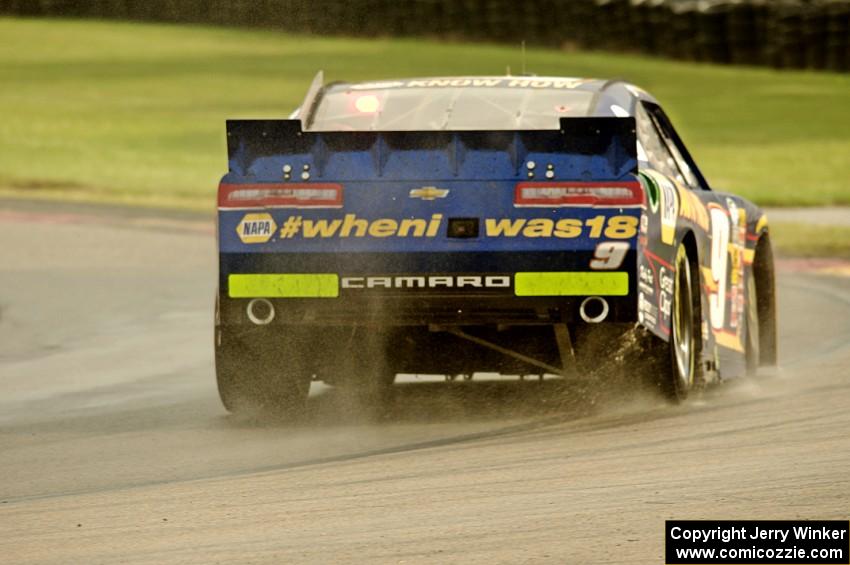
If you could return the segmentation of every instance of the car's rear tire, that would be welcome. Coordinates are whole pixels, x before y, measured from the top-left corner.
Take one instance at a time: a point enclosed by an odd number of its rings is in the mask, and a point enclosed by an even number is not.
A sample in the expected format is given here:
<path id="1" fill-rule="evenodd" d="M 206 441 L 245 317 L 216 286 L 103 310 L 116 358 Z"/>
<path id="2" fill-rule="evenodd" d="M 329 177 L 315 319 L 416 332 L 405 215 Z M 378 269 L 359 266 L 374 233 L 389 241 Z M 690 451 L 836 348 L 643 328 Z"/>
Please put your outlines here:
<path id="1" fill-rule="evenodd" d="M 215 332 L 215 359 L 218 390 L 222 403 L 227 410 L 235 414 L 290 421 L 303 417 L 311 380 L 311 376 L 296 359 L 294 363 L 292 357 L 299 353 L 290 347 L 284 348 L 285 340 L 282 333 L 261 328 L 254 330 L 244 338 L 240 339 L 225 327 L 218 326 Z"/>
<path id="2" fill-rule="evenodd" d="M 677 402 L 685 401 L 702 383 L 698 372 L 701 343 L 699 277 L 695 256 L 691 257 L 685 244 L 681 243 L 677 249 L 674 267 L 675 271 L 671 313 L 670 341 L 659 348 L 658 360 L 661 389 L 668 398 Z"/>

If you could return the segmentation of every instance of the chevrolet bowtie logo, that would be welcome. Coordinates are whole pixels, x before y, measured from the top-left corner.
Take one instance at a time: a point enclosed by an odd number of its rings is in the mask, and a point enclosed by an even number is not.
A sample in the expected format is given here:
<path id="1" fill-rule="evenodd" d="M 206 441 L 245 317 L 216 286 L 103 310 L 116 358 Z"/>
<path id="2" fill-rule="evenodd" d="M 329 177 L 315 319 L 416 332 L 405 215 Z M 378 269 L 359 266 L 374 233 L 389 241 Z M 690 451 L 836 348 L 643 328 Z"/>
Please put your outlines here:
<path id="1" fill-rule="evenodd" d="M 440 198 L 444 198 L 448 195 L 449 191 L 448 189 L 442 189 L 430 186 L 410 190 L 409 195 L 412 198 L 418 198 L 430 201 Z"/>

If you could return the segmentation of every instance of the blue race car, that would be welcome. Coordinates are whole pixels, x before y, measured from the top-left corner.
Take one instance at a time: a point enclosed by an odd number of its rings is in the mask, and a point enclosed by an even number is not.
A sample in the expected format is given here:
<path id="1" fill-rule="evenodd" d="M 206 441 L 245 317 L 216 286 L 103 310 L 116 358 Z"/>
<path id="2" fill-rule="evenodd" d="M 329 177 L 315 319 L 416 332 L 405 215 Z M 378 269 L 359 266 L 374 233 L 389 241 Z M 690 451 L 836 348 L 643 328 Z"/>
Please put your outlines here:
<path id="1" fill-rule="evenodd" d="M 681 400 L 706 383 L 743 374 L 777 361 L 773 259 L 766 216 L 755 205 L 737 196 L 712 190 L 658 103 L 642 89 L 621 81 L 520 76 L 435 78 L 324 84 L 320 72 L 299 109 L 289 119 L 227 121 L 229 168 L 218 190 L 219 287 L 215 334 L 217 381 L 222 401 L 228 410 L 258 409 L 296 416 L 304 407 L 311 379 L 354 386 L 382 398 L 398 373 L 469 374 L 478 371 L 587 378 L 599 364 L 618 363 L 649 377 L 670 399 Z M 621 346 L 626 341 L 638 344 L 640 364 L 631 365 Z"/>

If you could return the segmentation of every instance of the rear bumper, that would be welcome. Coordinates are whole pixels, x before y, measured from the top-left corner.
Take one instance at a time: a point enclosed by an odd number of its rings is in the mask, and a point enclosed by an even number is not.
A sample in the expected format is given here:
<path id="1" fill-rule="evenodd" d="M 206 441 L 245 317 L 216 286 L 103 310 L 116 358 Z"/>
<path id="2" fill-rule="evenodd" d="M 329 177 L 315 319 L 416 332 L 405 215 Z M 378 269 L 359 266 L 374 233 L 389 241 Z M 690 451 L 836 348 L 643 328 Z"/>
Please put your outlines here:
<path id="1" fill-rule="evenodd" d="M 582 322 L 578 307 L 587 296 L 542 298 L 508 297 L 483 297 L 479 296 L 415 298 L 387 296 L 367 299 L 268 299 L 276 311 L 271 325 L 358 326 L 472 326 L 529 326 Z M 220 312 L 221 322 L 228 325 L 251 325 L 246 309 L 252 300 L 245 298 L 234 299 L 221 294 L 220 299 Z M 637 322 L 635 301 L 632 296 L 622 297 L 604 297 L 610 307 L 605 322 Z"/>
<path id="2" fill-rule="evenodd" d="M 272 325 L 350 326 L 354 325 L 401 326 L 528 326 L 583 322 L 579 312 L 581 303 L 590 296 L 602 296 L 610 307 L 604 322 L 637 322 L 636 280 L 630 271 L 596 272 L 586 270 L 592 254 L 583 252 L 526 252 L 512 253 L 301 254 L 222 254 L 220 266 L 220 315 L 222 323 L 228 325 L 252 325 L 246 311 L 253 298 L 266 298 L 276 310 Z M 293 273 L 295 286 L 287 287 L 287 278 Z M 634 265 L 633 251 L 623 267 Z M 279 275 L 284 275 L 282 286 L 277 286 Z M 461 286 L 462 278 L 472 284 Z"/>

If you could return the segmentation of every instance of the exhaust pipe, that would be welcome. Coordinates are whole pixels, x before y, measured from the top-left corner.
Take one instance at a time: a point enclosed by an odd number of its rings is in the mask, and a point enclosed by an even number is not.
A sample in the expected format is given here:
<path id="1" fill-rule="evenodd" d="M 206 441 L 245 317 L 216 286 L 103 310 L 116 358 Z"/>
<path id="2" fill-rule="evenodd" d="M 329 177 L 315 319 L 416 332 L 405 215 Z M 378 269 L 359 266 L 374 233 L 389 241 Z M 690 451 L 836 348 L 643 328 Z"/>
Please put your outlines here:
<path id="1" fill-rule="evenodd" d="M 248 317 L 251 322 L 257 325 L 267 325 L 275 318 L 275 309 L 271 302 L 263 298 L 255 298 L 250 301 L 247 306 L 246 311 Z"/>
<path id="2" fill-rule="evenodd" d="M 585 322 L 594 324 L 602 322 L 607 316 L 609 312 L 609 305 L 605 299 L 597 296 L 585 298 L 580 305 L 579 313 L 581 317 Z"/>

